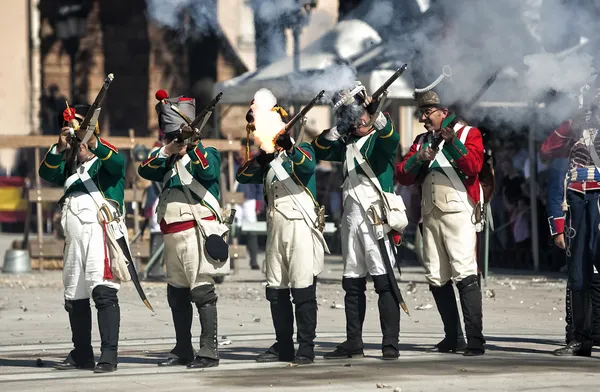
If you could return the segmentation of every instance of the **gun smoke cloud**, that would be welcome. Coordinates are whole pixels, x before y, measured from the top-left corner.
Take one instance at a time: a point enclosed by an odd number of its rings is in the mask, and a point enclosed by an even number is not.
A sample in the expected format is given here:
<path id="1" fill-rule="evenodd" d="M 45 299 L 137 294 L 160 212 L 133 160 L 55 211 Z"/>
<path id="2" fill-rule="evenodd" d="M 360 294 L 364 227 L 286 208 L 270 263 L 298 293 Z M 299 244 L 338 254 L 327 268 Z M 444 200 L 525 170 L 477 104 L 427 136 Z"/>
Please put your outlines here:
<path id="1" fill-rule="evenodd" d="M 594 57 L 597 53 L 598 22 L 589 16 L 599 14 L 594 1 L 534 0 L 437 0 L 411 24 L 397 26 L 387 35 L 386 52 L 381 61 L 407 61 L 414 74 L 416 88 L 422 88 L 433 82 L 442 72 L 444 65 L 450 65 L 452 77 L 444 79 L 437 89 L 445 102 L 451 104 L 465 103 L 473 97 L 488 78 L 498 70 L 502 69 L 490 90 L 483 95 L 481 101 L 533 104 L 546 101 L 547 107 L 541 116 L 545 124 L 552 125 L 564 120 L 576 107 L 576 97 L 581 86 L 592 82 L 595 70 Z M 487 109 L 477 108 L 477 119 L 485 118 L 496 124 L 510 124 L 517 127 L 528 125 L 531 121 L 532 110 L 525 108 L 520 113 L 513 109 Z M 378 14 L 389 9 L 389 0 L 374 0 L 365 15 Z M 390 25 L 378 24 L 377 18 L 369 18 L 371 25 L 383 35 Z M 399 0 L 394 3 L 411 3 L 417 0 Z M 584 37 L 590 40 L 586 45 L 579 45 Z M 555 96 L 552 103 L 548 102 L 549 95 Z M 355 17 L 362 18 L 358 12 Z"/>
<path id="2" fill-rule="evenodd" d="M 270 90 L 264 88 L 257 91 L 254 96 L 254 102 L 251 106 L 255 120 L 255 129 L 254 133 L 255 141 L 264 152 L 271 153 L 275 151 L 274 137 L 286 126 L 282 120 L 280 114 L 272 109 L 277 103 L 277 99 Z"/>

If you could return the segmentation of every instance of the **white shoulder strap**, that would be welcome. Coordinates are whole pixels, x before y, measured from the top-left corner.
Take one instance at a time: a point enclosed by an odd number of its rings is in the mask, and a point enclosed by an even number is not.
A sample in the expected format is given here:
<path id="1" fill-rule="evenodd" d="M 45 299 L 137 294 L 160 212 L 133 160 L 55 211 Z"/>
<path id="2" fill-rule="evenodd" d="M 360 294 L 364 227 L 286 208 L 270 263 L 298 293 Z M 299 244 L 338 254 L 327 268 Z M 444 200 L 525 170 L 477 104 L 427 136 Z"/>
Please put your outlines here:
<path id="1" fill-rule="evenodd" d="M 214 195 L 213 195 L 191 175 L 185 166 L 190 160 L 189 156 L 185 155 L 184 157 L 176 162 L 175 169 L 180 179 L 182 186 L 184 189 L 188 188 L 210 206 L 217 216 L 216 216 L 219 222 L 223 222 L 221 212 L 221 208 L 219 202 Z"/>
<path id="2" fill-rule="evenodd" d="M 453 167 L 451 165 L 442 151 L 444 141 L 442 141 L 435 159 L 453 185 L 457 193 L 465 206 L 468 210 L 474 208 L 473 204 L 470 200 L 468 196 L 466 188 Z M 464 143 L 470 130 L 472 127 L 465 126 L 459 140 Z M 480 194 L 482 191 L 480 188 Z"/>
<path id="3" fill-rule="evenodd" d="M 308 208 L 295 196 L 305 193 L 306 191 L 300 188 L 290 176 L 283 166 L 281 157 L 279 157 L 270 162 L 270 166 L 273 170 L 274 174 L 286 190 L 287 192 L 301 212 L 307 224 L 311 227 L 317 227 L 318 223 L 317 215 L 313 208 Z"/>
<path id="4" fill-rule="evenodd" d="M 592 135 L 589 129 L 585 129 L 582 134 L 585 144 L 588 148 L 588 150 L 592 159 L 597 170 L 600 170 L 600 158 L 597 152 L 592 139 Z M 600 133 L 600 131 L 599 130 L 595 137 L 598 137 L 598 133 Z"/>
<path id="5" fill-rule="evenodd" d="M 322 245 L 325 253 L 331 253 L 322 233 L 318 229 L 318 218 L 315 209 L 305 206 L 309 202 L 302 203 L 296 195 L 303 195 L 310 198 L 306 190 L 301 189 L 291 177 L 282 165 L 282 160 L 280 156 L 271 161 L 270 166 L 277 178 L 286 190 L 295 204 L 299 209 L 305 222 Z M 314 207 L 314 203 L 311 198 L 311 203 Z"/>
<path id="6" fill-rule="evenodd" d="M 111 203 L 107 203 L 106 200 L 96 185 L 93 181 L 88 172 L 89 167 L 99 158 L 95 157 L 94 158 L 81 165 L 76 171 L 75 175 L 79 178 L 85 187 L 89 195 L 91 196 L 99 210 L 104 206 L 105 206 L 110 210 L 113 215 L 118 212 Z"/>

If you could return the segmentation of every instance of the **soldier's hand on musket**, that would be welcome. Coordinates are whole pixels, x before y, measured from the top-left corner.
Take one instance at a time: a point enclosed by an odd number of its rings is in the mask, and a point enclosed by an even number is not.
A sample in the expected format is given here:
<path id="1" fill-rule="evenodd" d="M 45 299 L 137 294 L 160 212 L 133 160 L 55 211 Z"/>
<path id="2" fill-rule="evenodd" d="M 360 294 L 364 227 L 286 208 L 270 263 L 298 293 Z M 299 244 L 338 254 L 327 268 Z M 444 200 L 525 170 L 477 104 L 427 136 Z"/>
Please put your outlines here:
<path id="1" fill-rule="evenodd" d="M 373 99 L 372 96 L 367 96 L 365 99 L 364 105 L 369 115 L 373 116 L 377 110 L 377 107 L 379 102 L 378 101 Z"/>
<path id="2" fill-rule="evenodd" d="M 256 158 L 256 162 L 261 166 L 264 166 L 268 164 L 274 159 L 275 155 L 274 153 L 267 153 L 263 150 L 261 150 L 259 154 Z"/>
<path id="3" fill-rule="evenodd" d="M 60 153 L 64 152 L 67 148 L 70 148 L 70 144 L 69 144 L 68 140 L 70 137 L 71 132 L 71 128 L 69 127 L 63 127 L 60 134 L 59 135 L 58 142 L 56 148 L 57 152 Z"/>
<path id="4" fill-rule="evenodd" d="M 291 150 L 293 146 L 293 143 L 290 136 L 287 132 L 284 132 L 277 137 L 275 144 L 284 150 L 287 151 Z"/>
<path id="5" fill-rule="evenodd" d="M 434 159 L 436 155 L 436 151 L 430 147 L 428 145 L 427 147 L 420 150 L 418 154 L 418 159 L 422 161 L 430 161 Z"/>
<path id="6" fill-rule="evenodd" d="M 455 132 L 453 128 L 449 127 L 444 127 L 446 128 L 442 128 L 439 132 L 440 136 L 447 142 L 450 142 L 455 136 Z"/>
<path id="7" fill-rule="evenodd" d="M 185 143 L 181 142 L 180 142 L 176 139 L 174 139 L 168 143 L 164 148 L 165 154 L 170 155 L 176 154 L 180 153 L 183 148 L 185 147 Z"/>
<path id="8" fill-rule="evenodd" d="M 94 149 L 98 147 L 97 146 L 98 140 L 96 135 L 94 133 L 89 139 L 87 143 L 88 148 Z"/>

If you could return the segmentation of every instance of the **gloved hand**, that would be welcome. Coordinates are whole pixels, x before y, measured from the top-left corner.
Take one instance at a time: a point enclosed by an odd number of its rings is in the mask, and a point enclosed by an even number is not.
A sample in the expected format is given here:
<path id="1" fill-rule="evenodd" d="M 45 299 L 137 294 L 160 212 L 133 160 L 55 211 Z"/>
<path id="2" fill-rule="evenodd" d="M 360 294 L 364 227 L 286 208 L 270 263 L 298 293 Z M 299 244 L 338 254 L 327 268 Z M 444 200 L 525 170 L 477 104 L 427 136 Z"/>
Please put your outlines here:
<path id="1" fill-rule="evenodd" d="M 324 131 L 324 136 L 326 140 L 333 141 L 337 141 L 342 135 L 343 134 L 339 132 L 336 125 L 334 127 L 328 130 Z"/>
<path id="2" fill-rule="evenodd" d="M 261 150 L 260 154 L 256 157 L 256 162 L 261 166 L 265 166 L 269 164 L 275 157 L 275 153 L 267 153 L 262 150 Z"/>
<path id="3" fill-rule="evenodd" d="M 282 148 L 283 150 L 288 151 L 293 147 L 293 143 L 289 134 L 289 133 L 286 132 L 282 134 L 276 139 L 276 145 Z"/>
<path id="4" fill-rule="evenodd" d="M 368 96 L 365 100 L 365 108 L 369 115 L 373 116 L 375 113 L 379 104 L 379 101 L 375 100 L 370 96 Z"/>

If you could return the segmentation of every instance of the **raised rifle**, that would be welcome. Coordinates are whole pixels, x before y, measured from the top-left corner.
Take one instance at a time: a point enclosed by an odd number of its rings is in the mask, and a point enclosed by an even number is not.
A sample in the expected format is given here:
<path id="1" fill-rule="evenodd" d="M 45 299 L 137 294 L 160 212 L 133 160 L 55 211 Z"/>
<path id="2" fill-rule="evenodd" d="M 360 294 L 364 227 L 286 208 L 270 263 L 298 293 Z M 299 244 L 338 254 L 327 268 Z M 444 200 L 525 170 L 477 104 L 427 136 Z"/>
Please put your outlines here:
<path id="1" fill-rule="evenodd" d="M 77 125 L 73 128 L 69 142 L 70 150 L 66 159 L 70 174 L 75 173 L 77 165 L 77 155 L 80 144 L 86 144 L 94 132 L 98 121 L 101 110 L 101 107 L 110 85 L 114 79 L 114 75 L 111 73 L 106 77 L 102 86 L 94 101 L 81 124 Z M 83 131 L 83 138 L 78 137 Z"/>
<path id="2" fill-rule="evenodd" d="M 368 128 L 372 127 L 376 119 L 381 111 L 386 100 L 387 99 L 388 89 L 405 71 L 409 65 L 405 64 L 397 70 L 373 93 L 372 97 L 373 101 L 378 101 L 378 105 L 374 115 L 371 116 L 371 119 L 367 125 Z"/>
<path id="3" fill-rule="evenodd" d="M 279 133 L 277 133 L 273 139 L 274 144 L 279 136 L 285 133 L 289 133 L 296 123 L 306 116 L 307 113 L 321 100 L 324 95 L 325 91 L 321 90 L 305 107 L 296 114 L 294 116 L 285 126 Z"/>
<path id="4" fill-rule="evenodd" d="M 182 124 L 177 135 L 168 142 L 175 140 L 180 143 L 191 144 L 197 143 L 198 141 L 202 139 L 202 131 L 210 118 L 216 106 L 223 96 L 223 92 L 219 92 L 215 97 L 193 120 L 189 119 L 184 113 L 178 110 L 174 105 L 170 107 L 177 112 L 187 123 Z M 174 162 L 178 154 L 172 154 L 167 162 L 167 167 L 171 166 Z"/>

